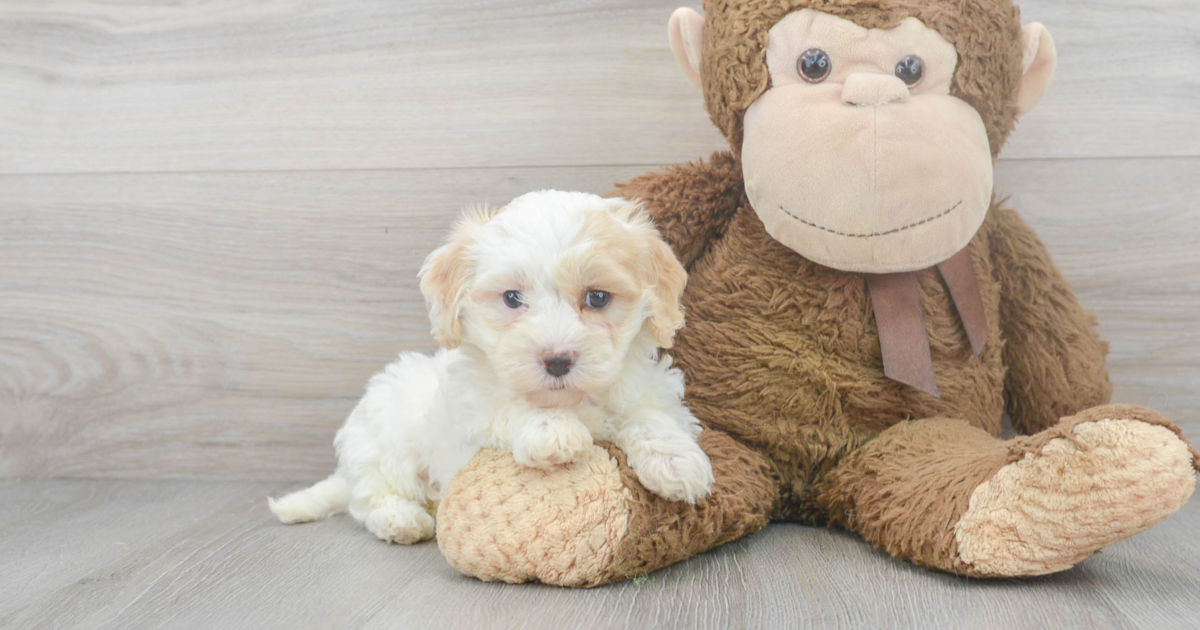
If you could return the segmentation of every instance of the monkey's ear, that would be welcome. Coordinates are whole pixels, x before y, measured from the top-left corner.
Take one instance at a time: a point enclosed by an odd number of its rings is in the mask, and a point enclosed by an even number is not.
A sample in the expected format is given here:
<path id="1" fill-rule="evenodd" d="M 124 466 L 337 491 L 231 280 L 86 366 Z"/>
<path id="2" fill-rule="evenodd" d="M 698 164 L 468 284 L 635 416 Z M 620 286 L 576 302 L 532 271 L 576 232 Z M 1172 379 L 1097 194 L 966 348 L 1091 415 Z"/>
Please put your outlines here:
<path id="1" fill-rule="evenodd" d="M 691 83 L 697 87 L 702 87 L 700 70 L 705 23 L 705 18 L 693 9 L 684 7 L 676 9 L 670 18 L 669 27 L 669 38 L 672 51 L 677 62 Z"/>
<path id="2" fill-rule="evenodd" d="M 1057 53 L 1054 42 L 1049 32 L 1041 23 L 1033 22 L 1022 27 L 1023 59 L 1023 74 L 1017 98 L 1018 115 L 1023 115 L 1033 109 L 1048 88 L 1055 70 Z"/>

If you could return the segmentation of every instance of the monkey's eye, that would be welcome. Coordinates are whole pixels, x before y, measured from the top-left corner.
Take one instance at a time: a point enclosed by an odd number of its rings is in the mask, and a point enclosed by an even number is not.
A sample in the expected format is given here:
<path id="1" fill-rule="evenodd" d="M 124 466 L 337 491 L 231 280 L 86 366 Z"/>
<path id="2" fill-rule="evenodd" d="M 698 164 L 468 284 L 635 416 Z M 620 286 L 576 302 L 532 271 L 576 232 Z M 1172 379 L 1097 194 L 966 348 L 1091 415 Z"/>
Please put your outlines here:
<path id="1" fill-rule="evenodd" d="M 895 75 L 899 78 L 909 87 L 914 87 L 920 82 L 923 77 L 923 61 L 919 56 L 910 54 L 901 59 L 897 64 L 894 71 Z"/>
<path id="2" fill-rule="evenodd" d="M 521 293 L 512 289 L 503 293 L 503 298 L 505 305 L 512 309 L 520 308 L 523 304 Z"/>
<path id="3" fill-rule="evenodd" d="M 607 292 L 599 290 L 591 290 L 587 292 L 584 302 L 586 306 L 595 310 L 602 310 L 611 302 L 611 294 Z"/>
<path id="4" fill-rule="evenodd" d="M 826 52 L 815 47 L 802 53 L 797 62 L 797 70 L 804 81 L 811 83 L 820 83 L 830 74 L 832 67 L 831 60 Z"/>

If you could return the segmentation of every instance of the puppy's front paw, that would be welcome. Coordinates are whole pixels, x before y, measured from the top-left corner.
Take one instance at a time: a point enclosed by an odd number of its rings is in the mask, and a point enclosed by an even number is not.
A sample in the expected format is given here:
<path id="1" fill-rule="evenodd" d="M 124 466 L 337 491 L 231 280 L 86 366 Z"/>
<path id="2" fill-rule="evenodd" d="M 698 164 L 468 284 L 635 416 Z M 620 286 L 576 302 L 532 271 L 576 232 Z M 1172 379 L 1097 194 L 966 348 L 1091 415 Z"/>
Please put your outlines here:
<path id="1" fill-rule="evenodd" d="M 589 431 L 574 415 L 568 414 L 541 413 L 535 418 L 531 418 L 529 424 L 513 439 L 513 455 L 515 460 L 522 465 L 533 467 L 548 467 L 574 461 L 581 452 L 593 444 L 593 439 Z"/>
<path id="2" fill-rule="evenodd" d="M 396 500 L 387 502 L 369 513 L 364 524 L 369 531 L 382 540 L 400 544 L 413 544 L 432 538 L 435 530 L 435 521 L 425 508 L 413 502 Z"/>
<path id="3" fill-rule="evenodd" d="M 709 458 L 697 444 L 683 440 L 655 440 L 651 439 L 633 446 L 626 453 L 629 464 L 645 488 L 666 499 L 692 504 L 710 494 L 714 478 Z"/>

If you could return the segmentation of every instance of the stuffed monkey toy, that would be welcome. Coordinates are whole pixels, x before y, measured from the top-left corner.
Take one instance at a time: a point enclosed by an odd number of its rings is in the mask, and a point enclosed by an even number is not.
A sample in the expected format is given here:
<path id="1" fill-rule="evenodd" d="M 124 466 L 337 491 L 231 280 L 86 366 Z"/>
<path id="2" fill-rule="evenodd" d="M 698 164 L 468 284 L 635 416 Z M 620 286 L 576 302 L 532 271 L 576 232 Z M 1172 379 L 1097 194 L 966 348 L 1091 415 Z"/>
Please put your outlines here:
<path id="1" fill-rule="evenodd" d="M 685 74 L 702 89 L 710 118 L 730 141 L 730 151 L 621 184 L 617 194 L 642 201 L 691 275 L 683 299 L 687 320 L 671 353 L 688 378 L 687 403 L 706 428 L 700 440 L 714 467 L 712 494 L 694 505 L 660 499 L 640 486 L 620 450 L 598 444 L 575 462 L 548 471 L 520 467 L 508 453 L 483 450 L 455 479 L 441 501 L 436 534 L 445 558 L 462 572 L 484 579 L 592 586 L 638 576 L 758 530 L 771 519 L 843 527 L 895 556 L 929 568 L 978 577 L 1032 576 L 1066 570 L 1103 547 L 1151 527 L 1178 510 L 1192 493 L 1200 458 L 1173 423 L 1147 408 L 1111 404 L 1104 343 L 1032 228 L 992 194 L 992 164 L 1019 116 L 1035 105 L 1052 79 L 1056 52 L 1050 35 L 1040 23 L 1023 25 L 1011 0 L 705 0 L 705 15 L 680 8 L 669 22 L 670 45 Z M 1000 439 L 1005 411 L 1020 437 Z"/>

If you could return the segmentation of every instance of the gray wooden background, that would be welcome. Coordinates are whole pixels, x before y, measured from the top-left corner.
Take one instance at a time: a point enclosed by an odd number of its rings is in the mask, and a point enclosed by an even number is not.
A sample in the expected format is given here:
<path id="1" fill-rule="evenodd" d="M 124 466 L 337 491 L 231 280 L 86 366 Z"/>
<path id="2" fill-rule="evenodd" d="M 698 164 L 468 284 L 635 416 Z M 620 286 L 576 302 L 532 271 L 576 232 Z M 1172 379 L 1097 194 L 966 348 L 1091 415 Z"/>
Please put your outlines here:
<path id="1" fill-rule="evenodd" d="M 664 26 L 677 0 L 443 1 L 151 1 L 1 0 L 0 5 L 0 477 L 18 478 L 313 479 L 332 467 L 331 438 L 371 375 L 400 350 L 432 348 L 414 273 L 462 206 L 543 187 L 605 191 L 612 183 L 664 164 L 702 157 L 724 145 L 669 53 Z M 1046 22 L 1057 41 L 1060 58 L 1057 80 L 1039 107 L 1022 121 L 998 164 L 998 186 L 1038 229 L 1110 340 L 1117 400 L 1153 405 L 1200 437 L 1200 16 L 1200 3 L 1177 0 L 1104 1 L 1024 1 L 1024 19 Z"/>
<path id="2" fill-rule="evenodd" d="M 304 527 L 282 527 L 267 513 L 263 497 L 321 477 L 334 466 L 330 440 L 371 374 L 401 350 L 433 348 L 414 274 L 462 206 L 546 187 L 607 191 L 615 181 L 724 147 L 668 51 L 665 24 L 677 0 L 174 0 L 0 0 L 0 628 L 280 627 L 755 627 L 1186 628 L 1200 618 L 1200 499 L 1160 526 L 1057 576 L 1030 581 L 968 581 L 894 561 L 848 534 L 783 524 L 637 581 L 584 593 L 533 586 L 487 585 L 456 574 L 431 544 L 389 548 L 343 517 Z M 1045 22 L 1059 45 L 1059 75 L 1041 105 L 1022 121 L 997 166 L 997 185 L 1039 230 L 1110 340 L 1117 400 L 1156 406 L 1200 443 L 1200 6 L 1196 0 L 1025 0 L 1024 19 Z"/>

